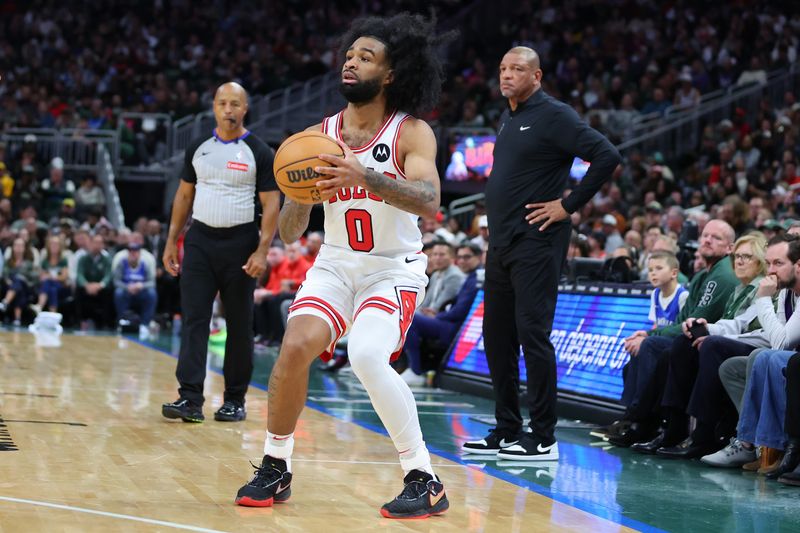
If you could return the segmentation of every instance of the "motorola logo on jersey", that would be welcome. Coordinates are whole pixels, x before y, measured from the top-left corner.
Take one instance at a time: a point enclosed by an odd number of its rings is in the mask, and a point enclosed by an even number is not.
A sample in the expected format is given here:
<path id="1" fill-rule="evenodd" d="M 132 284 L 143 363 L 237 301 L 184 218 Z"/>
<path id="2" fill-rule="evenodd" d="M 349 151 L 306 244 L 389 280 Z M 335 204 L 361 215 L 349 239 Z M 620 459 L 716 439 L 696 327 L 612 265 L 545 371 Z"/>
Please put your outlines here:
<path id="1" fill-rule="evenodd" d="M 373 148 L 372 155 L 375 160 L 379 162 L 385 162 L 389 159 L 390 155 L 390 151 L 389 147 L 385 144 L 381 143 Z"/>
<path id="2" fill-rule="evenodd" d="M 287 173 L 288 180 L 292 183 L 296 183 L 317 178 L 320 175 L 314 171 L 313 167 L 307 167 L 306 169 L 288 170 Z"/>

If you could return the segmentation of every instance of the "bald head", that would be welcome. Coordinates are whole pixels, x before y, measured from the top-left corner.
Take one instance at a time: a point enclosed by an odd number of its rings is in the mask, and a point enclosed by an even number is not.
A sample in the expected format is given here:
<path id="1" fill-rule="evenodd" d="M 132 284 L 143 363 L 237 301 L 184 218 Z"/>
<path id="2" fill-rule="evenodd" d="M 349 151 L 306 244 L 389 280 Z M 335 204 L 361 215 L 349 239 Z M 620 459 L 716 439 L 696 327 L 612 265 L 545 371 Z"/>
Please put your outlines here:
<path id="1" fill-rule="evenodd" d="M 215 93 L 215 100 L 221 96 L 240 98 L 245 105 L 248 103 L 248 93 L 241 85 L 236 82 L 227 82 L 218 87 Z"/>
<path id="2" fill-rule="evenodd" d="M 536 51 L 528 47 L 522 46 L 518 46 L 509 50 L 506 54 L 516 54 L 522 57 L 524 61 L 528 64 L 533 71 L 540 69 L 540 60 L 538 55 Z"/>
<path id="3" fill-rule="evenodd" d="M 508 99 L 511 109 L 515 110 L 518 103 L 526 101 L 529 97 L 541 87 L 542 72 L 540 68 L 540 62 L 538 54 L 531 48 L 521 46 L 512 48 L 503 56 L 499 68 L 499 78 L 501 94 Z"/>
<path id="4" fill-rule="evenodd" d="M 719 219 L 715 219 L 708 222 L 705 226 L 699 240 L 700 245 L 699 251 L 710 267 L 719 259 L 726 256 L 731 253 L 732 247 L 735 240 L 735 230 L 726 222 Z"/>
<path id="5" fill-rule="evenodd" d="M 229 82 L 220 86 L 215 93 L 214 102 L 214 113 L 217 125 L 217 133 L 220 138 L 227 141 L 239 138 L 246 132 L 243 122 L 248 109 L 248 98 L 247 93 L 243 87 L 235 82 Z"/>

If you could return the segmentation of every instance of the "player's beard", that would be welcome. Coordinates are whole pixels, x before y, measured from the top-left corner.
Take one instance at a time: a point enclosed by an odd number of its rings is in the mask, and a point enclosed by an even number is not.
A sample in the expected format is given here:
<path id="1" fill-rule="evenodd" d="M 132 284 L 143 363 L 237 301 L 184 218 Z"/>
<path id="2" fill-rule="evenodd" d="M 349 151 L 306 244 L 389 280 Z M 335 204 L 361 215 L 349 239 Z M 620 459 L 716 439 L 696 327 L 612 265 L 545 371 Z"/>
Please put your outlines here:
<path id="1" fill-rule="evenodd" d="M 378 78 L 370 80 L 360 81 L 355 84 L 350 84 L 340 83 L 339 88 L 340 92 L 348 102 L 355 104 L 363 104 L 373 100 L 379 93 L 381 89 L 381 82 Z"/>

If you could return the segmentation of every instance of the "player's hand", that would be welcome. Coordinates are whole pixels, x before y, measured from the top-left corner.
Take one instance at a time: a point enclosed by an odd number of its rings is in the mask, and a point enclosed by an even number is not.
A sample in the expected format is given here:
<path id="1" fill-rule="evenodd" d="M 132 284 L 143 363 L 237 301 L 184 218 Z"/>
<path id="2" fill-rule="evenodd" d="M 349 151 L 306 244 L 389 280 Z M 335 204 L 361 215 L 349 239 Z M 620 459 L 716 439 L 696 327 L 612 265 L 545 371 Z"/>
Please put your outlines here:
<path id="1" fill-rule="evenodd" d="M 688 318 L 681 324 L 681 328 L 683 333 L 686 337 L 692 339 L 691 335 L 690 331 L 689 331 L 693 324 L 695 319 L 693 318 Z"/>
<path id="2" fill-rule="evenodd" d="M 165 268 L 172 276 L 178 276 L 180 268 L 180 265 L 178 261 L 178 250 L 176 244 L 168 241 L 165 246 L 164 252 L 162 257 L 162 261 Z"/>
<path id="3" fill-rule="evenodd" d="M 346 144 L 339 140 L 337 141 L 344 153 L 344 158 L 328 154 L 320 154 L 318 158 L 334 166 L 325 166 L 315 167 L 315 171 L 319 174 L 326 176 L 326 178 L 317 182 L 317 186 L 323 198 L 331 196 L 342 188 L 346 188 L 358 186 L 365 187 L 365 177 L 367 170 L 358 160 L 353 152 Z"/>
<path id="4" fill-rule="evenodd" d="M 258 249 L 251 254 L 246 263 L 242 268 L 249 276 L 257 279 L 265 272 L 267 265 L 267 253 Z"/>
<path id="5" fill-rule="evenodd" d="M 757 290 L 756 297 L 762 297 L 767 296 L 772 297 L 777 293 L 778 287 L 778 281 L 777 276 L 773 274 L 765 276 L 760 282 Z"/>
<path id="6" fill-rule="evenodd" d="M 530 204 L 526 204 L 525 207 L 533 210 L 525 217 L 529 224 L 542 223 L 538 231 L 543 231 L 553 223 L 566 219 L 570 216 L 563 206 L 560 199 L 549 201 Z"/>

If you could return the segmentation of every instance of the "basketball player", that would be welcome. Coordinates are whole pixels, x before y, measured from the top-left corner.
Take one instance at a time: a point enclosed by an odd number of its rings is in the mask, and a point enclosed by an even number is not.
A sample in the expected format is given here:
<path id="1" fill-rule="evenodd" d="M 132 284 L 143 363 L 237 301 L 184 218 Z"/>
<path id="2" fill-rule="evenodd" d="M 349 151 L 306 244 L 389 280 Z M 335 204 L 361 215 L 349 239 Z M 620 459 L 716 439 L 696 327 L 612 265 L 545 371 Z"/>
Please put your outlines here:
<path id="1" fill-rule="evenodd" d="M 317 356 L 330 357 L 339 338 L 348 333 L 348 356 L 354 372 L 367 391 L 398 452 L 406 486 L 398 497 L 381 507 L 381 515 L 390 518 L 422 518 L 443 513 L 449 506 L 442 484 L 433 471 L 420 428 L 414 398 L 408 386 L 389 364 L 401 351 L 407 329 L 424 294 L 427 258 L 422 252 L 421 234 L 417 226 L 418 216 L 434 217 L 440 202 L 439 178 L 435 164 L 436 142 L 430 126 L 407 113 L 427 110 L 438 100 L 443 73 L 435 52 L 438 40 L 433 35 L 434 25 L 421 17 L 405 13 L 388 18 L 358 18 L 343 38 L 341 53 L 345 56 L 340 87 L 349 104 L 344 110 L 309 129 L 324 132 L 337 140 L 344 150 L 345 158 L 323 155 L 319 157 L 335 166 L 315 168 L 329 178 L 317 184 L 324 198 L 325 226 L 324 245 L 293 302 L 281 351 L 269 381 L 268 429 L 263 460 L 253 480 L 240 489 L 235 502 L 247 506 L 267 506 L 288 500 L 292 475 L 293 433 L 306 398 L 309 366 Z M 296 241 L 307 228 L 311 207 L 286 200 L 279 219 L 280 236 L 287 244 Z M 339 447 L 332 441 L 331 451 Z"/>

